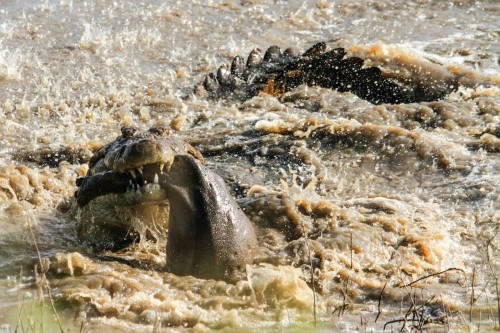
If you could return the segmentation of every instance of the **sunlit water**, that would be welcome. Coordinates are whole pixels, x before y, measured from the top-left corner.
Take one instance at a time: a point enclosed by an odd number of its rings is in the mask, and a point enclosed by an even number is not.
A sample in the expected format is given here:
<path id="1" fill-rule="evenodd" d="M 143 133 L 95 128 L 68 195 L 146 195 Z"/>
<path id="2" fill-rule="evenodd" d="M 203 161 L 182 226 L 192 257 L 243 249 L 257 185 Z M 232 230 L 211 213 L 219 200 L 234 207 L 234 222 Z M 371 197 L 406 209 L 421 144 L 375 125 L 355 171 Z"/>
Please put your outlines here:
<path id="1" fill-rule="evenodd" d="M 215 2 L 10 1 L 0 0 L 0 326 L 0 333 L 23 327 L 23 331 L 59 329 L 45 288 L 46 304 L 40 308 L 34 266 L 38 260 L 36 242 L 43 262 L 52 262 L 46 273 L 62 328 L 87 331 L 211 331 L 301 331 L 314 329 L 314 315 L 318 331 L 380 331 L 388 321 L 403 318 L 413 298 L 417 304 L 448 308 L 447 325 L 429 324 L 429 330 L 491 331 L 498 324 L 497 281 L 500 274 L 500 155 L 500 42 L 500 6 L 497 1 L 239 1 Z M 99 146 L 115 138 L 123 124 L 145 127 L 174 124 L 179 136 L 195 145 L 206 157 L 208 166 L 222 176 L 258 230 L 261 254 L 247 270 L 248 278 L 234 285 L 171 275 L 162 271 L 165 260 L 164 244 L 140 243 L 125 252 L 107 254 L 140 263 L 132 267 L 119 260 L 99 261 L 75 236 L 78 213 L 72 202 L 76 178 L 86 173 L 85 161 Z M 373 105 L 352 95 L 319 88 L 299 87 L 280 100 L 264 94 L 243 103 L 209 101 L 202 98 L 183 99 L 204 76 L 237 55 L 247 55 L 254 47 L 293 46 L 303 50 L 319 41 L 346 48 L 353 54 L 368 58 L 395 77 L 404 75 L 405 69 L 421 80 L 441 78 L 445 70 L 461 76 L 462 87 L 443 101 L 406 105 Z M 402 286 L 423 277 L 449 270 L 408 287 Z M 405 322 L 395 322 L 385 328 L 399 330 Z"/>

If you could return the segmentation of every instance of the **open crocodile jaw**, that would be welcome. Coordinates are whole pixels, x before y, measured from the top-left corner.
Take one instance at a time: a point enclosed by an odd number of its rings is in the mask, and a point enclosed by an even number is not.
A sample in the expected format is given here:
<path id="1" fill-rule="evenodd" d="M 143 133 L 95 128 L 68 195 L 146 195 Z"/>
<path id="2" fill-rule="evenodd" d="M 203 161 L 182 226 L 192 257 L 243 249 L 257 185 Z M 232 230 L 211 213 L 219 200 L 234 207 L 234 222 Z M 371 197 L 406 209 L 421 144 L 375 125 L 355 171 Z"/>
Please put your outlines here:
<path id="1" fill-rule="evenodd" d="M 109 171 L 77 179 L 78 190 L 75 194 L 76 199 L 79 206 L 83 207 L 95 198 L 109 194 L 121 194 L 132 193 L 137 196 L 144 196 L 144 201 L 147 201 L 148 193 L 151 198 L 154 198 L 153 192 L 161 191 L 160 180 L 169 166 L 162 163 L 153 163 L 144 165 L 134 169 L 130 169 L 128 173 Z"/>

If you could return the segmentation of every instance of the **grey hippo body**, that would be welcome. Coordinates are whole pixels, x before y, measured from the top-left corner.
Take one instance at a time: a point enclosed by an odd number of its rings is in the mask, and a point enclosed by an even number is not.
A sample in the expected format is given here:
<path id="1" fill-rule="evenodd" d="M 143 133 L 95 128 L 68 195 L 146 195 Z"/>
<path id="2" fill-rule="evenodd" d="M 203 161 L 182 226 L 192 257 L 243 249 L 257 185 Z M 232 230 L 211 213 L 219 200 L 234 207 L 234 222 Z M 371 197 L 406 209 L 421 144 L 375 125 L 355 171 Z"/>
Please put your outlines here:
<path id="1" fill-rule="evenodd" d="M 253 225 L 229 193 L 222 178 L 203 165 L 203 157 L 195 148 L 171 135 L 166 127 L 154 127 L 143 133 L 132 127 L 123 127 L 121 136 L 101 149 L 90 159 L 88 175 L 77 180 L 78 189 L 75 196 L 81 209 L 78 234 L 96 249 L 119 248 L 135 237 L 147 235 L 141 228 L 145 228 L 154 233 L 167 234 L 167 270 L 178 275 L 190 275 L 201 278 L 234 280 L 254 258 L 257 248 L 257 239 Z"/>
<path id="2" fill-rule="evenodd" d="M 190 155 L 177 155 L 174 160 L 168 176 L 161 180 L 161 184 L 171 201 L 171 206 L 167 247 L 167 270 L 178 275 L 193 275 L 206 278 L 228 279 L 244 270 L 243 265 L 252 261 L 257 247 L 256 235 L 253 226 L 236 202 L 229 194 L 222 178 L 211 171 Z"/>

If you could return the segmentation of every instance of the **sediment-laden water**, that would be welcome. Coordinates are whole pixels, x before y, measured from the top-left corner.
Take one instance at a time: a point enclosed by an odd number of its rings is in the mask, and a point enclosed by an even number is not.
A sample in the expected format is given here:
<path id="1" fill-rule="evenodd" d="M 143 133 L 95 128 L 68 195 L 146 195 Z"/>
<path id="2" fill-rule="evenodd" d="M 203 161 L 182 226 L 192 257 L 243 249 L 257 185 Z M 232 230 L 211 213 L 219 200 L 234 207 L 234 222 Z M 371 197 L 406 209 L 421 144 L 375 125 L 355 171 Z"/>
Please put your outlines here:
<path id="1" fill-rule="evenodd" d="M 381 331 L 421 325 L 432 331 L 493 331 L 499 327 L 498 282 L 500 275 L 500 59 L 500 6 L 497 1 L 238 1 L 216 2 L 8 1 L 0 1 L 0 332 L 53 330 L 94 331 L 313 331 Z M 154 125 L 170 125 L 178 136 L 202 151 L 208 167 L 223 177 L 241 207 L 257 227 L 260 250 L 254 264 L 247 267 L 247 277 L 236 284 L 178 276 L 164 272 L 166 235 L 156 235 L 156 241 L 141 241 L 124 250 L 96 254 L 75 236 L 79 213 L 73 199 L 76 178 L 87 173 L 86 161 L 99 147 L 117 137 L 123 124 L 146 129 Z M 362 57 L 367 64 L 380 67 L 386 77 L 417 81 L 439 90 L 448 84 L 459 87 L 439 101 L 376 106 L 350 93 L 302 85 L 278 98 L 263 93 L 244 102 L 185 97 L 206 74 L 257 47 L 265 50 L 269 45 L 306 49 L 322 40 L 330 47 L 345 47 L 349 55 Z"/>

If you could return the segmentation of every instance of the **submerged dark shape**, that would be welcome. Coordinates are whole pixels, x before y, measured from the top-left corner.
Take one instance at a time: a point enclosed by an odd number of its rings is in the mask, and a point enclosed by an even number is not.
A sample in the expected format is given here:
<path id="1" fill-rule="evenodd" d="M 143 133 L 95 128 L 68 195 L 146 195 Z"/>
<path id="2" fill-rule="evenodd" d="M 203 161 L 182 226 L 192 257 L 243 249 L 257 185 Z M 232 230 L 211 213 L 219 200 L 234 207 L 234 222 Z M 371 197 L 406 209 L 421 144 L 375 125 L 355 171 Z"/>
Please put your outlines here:
<path id="1" fill-rule="evenodd" d="M 346 57 L 346 51 L 342 48 L 338 48 L 328 51 L 325 43 L 317 43 L 302 54 L 290 48 L 282 52 L 278 46 L 269 47 L 262 58 L 260 49 L 255 49 L 251 51 L 246 62 L 239 56 L 234 57 L 229 70 L 224 65 L 219 68 L 216 74 L 209 73 L 204 80 L 195 87 L 194 94 L 216 99 L 234 99 L 242 101 L 252 98 L 262 91 L 275 96 L 280 96 L 300 85 L 317 86 L 333 89 L 342 92 L 350 92 L 374 104 L 386 103 L 391 104 L 407 103 L 436 100 L 442 98 L 448 93 L 454 90 L 453 86 L 439 94 L 426 92 L 433 87 L 413 87 L 406 82 L 398 82 L 394 79 L 386 78 L 378 67 L 364 67 L 364 60 L 358 57 Z"/>
<path id="2" fill-rule="evenodd" d="M 168 231 L 167 250 L 167 270 L 178 275 L 191 275 L 202 278 L 233 280 L 252 262 L 257 248 L 257 241 L 254 227 L 231 196 L 221 178 L 203 165 L 203 156 L 190 145 L 170 135 L 168 128 L 155 126 L 144 133 L 133 127 L 122 127 L 122 135 L 96 152 L 89 162 L 89 170 L 86 176 L 77 180 L 76 200 L 81 209 L 78 233 L 80 237 L 100 249 L 121 247 L 134 237 L 143 236 L 148 232 L 165 237 Z"/>

